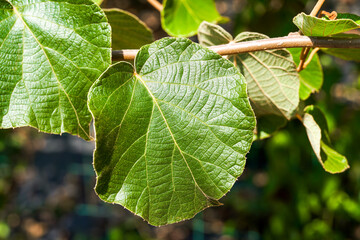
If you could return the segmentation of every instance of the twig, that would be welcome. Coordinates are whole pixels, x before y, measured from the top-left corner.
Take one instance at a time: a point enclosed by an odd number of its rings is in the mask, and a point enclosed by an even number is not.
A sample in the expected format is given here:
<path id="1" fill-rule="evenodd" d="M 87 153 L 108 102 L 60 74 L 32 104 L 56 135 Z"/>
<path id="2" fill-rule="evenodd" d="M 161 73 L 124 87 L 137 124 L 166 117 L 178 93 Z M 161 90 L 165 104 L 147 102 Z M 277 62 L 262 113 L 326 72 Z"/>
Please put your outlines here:
<path id="1" fill-rule="evenodd" d="M 302 122 L 303 122 L 303 117 L 297 113 L 296 115 L 295 115 L 298 120 Z"/>
<path id="2" fill-rule="evenodd" d="M 315 17 L 320 10 L 325 1 L 326 0 L 318 0 L 318 1 L 314 7 L 310 14 L 310 16 L 314 16 Z"/>
<path id="3" fill-rule="evenodd" d="M 310 50 L 310 48 L 308 47 L 306 47 L 302 49 L 300 56 L 300 62 L 297 68 L 297 72 L 298 72 L 302 71 L 305 67 L 305 64 L 306 58 Z"/>
<path id="4" fill-rule="evenodd" d="M 309 48 L 303 48 L 301 53 L 299 67 L 298 65 L 297 72 L 303 71 L 302 70 L 306 67 L 305 63 L 307 56 L 310 50 Z M 316 4 L 310 14 L 310 16 L 311 16 L 315 17 L 320 10 L 325 1 L 326 0 L 318 0 Z"/>
<path id="5" fill-rule="evenodd" d="M 310 63 L 315 55 L 315 54 L 321 49 L 317 47 L 313 49 L 310 54 L 308 58 L 304 64 L 303 68 L 305 69 Z"/>
<path id="6" fill-rule="evenodd" d="M 154 7 L 154 8 L 160 12 L 163 10 L 163 7 L 161 3 L 156 0 L 148 0 L 146 1 Z"/>
<path id="7" fill-rule="evenodd" d="M 236 43 L 221 45 L 213 46 L 208 48 L 214 51 L 221 55 L 233 55 L 243 53 L 259 51 L 275 49 L 290 48 L 297 48 L 308 47 L 312 48 L 316 47 L 323 48 L 360 48 L 360 39 L 349 39 L 318 37 L 311 37 L 296 35 L 291 35 L 283 37 L 266 39 L 251 41 Z M 133 60 L 137 54 L 138 50 L 114 50 L 112 53 L 113 59 L 114 61 L 129 60 Z"/>

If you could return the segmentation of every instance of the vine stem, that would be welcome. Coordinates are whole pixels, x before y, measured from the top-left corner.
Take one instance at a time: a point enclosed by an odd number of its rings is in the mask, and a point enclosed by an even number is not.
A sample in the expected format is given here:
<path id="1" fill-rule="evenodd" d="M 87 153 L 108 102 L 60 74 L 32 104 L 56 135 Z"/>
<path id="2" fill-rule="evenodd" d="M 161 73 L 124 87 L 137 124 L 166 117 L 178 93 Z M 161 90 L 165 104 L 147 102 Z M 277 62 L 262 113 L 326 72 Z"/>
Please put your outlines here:
<path id="1" fill-rule="evenodd" d="M 307 56 L 310 50 L 310 48 L 308 47 L 304 47 L 306 48 L 303 48 L 301 53 L 299 67 L 298 65 L 297 72 L 298 72 L 302 71 L 307 65 L 305 64 Z M 318 0 L 316 4 L 312 10 L 310 14 L 310 16 L 311 16 L 315 17 L 320 10 L 325 1 L 326 0 Z"/>
<path id="2" fill-rule="evenodd" d="M 154 7 L 154 8 L 160 12 L 163 10 L 163 7 L 161 3 L 156 0 L 148 0 L 146 1 Z"/>
<path id="3" fill-rule="evenodd" d="M 317 37 L 312 37 L 304 36 L 297 34 L 293 34 L 283 37 L 273 38 L 258 40 L 237 43 L 233 43 L 222 45 L 212 46 L 208 48 L 221 55 L 233 55 L 243 53 L 275 49 L 290 48 L 299 48 L 308 47 L 313 48 L 317 47 L 322 48 L 353 48 L 360 49 L 360 39 L 335 38 Z M 133 60 L 138 52 L 138 50 L 113 50 L 112 55 L 113 61 L 129 60 Z"/>
<path id="4" fill-rule="evenodd" d="M 306 68 L 310 63 L 314 57 L 315 55 L 320 49 L 321 48 L 317 47 L 313 49 L 310 54 L 308 58 L 304 64 L 304 66 L 302 67 Z"/>

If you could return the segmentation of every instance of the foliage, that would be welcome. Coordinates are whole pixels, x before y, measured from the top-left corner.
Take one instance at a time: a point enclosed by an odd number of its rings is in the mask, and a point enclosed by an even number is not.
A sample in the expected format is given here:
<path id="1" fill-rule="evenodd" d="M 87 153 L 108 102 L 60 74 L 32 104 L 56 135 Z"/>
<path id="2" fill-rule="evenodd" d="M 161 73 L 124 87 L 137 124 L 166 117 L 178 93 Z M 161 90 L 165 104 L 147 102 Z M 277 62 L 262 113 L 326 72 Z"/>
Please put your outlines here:
<path id="1" fill-rule="evenodd" d="M 192 217 L 199 211 L 210 206 L 216 206 L 220 204 L 217 200 L 229 191 L 231 187 L 244 169 L 245 155 L 249 150 L 252 142 L 255 120 L 247 98 L 245 81 L 242 76 L 232 64 L 211 51 L 193 43 L 189 40 L 165 38 L 141 49 L 135 60 L 135 71 L 129 63 L 121 62 L 110 67 L 93 86 L 89 96 L 89 105 L 94 117 L 97 137 L 94 163 L 98 176 L 96 191 L 103 200 L 121 204 L 136 214 L 140 215 L 154 225 L 162 225 L 179 221 Z M 185 78 L 182 73 L 187 73 Z"/>
<path id="2" fill-rule="evenodd" d="M 149 44 L 154 41 L 153 35 L 151 30 L 142 22 L 134 15 L 122 10 L 118 9 L 104 9 L 107 18 L 110 25 L 112 29 L 112 48 L 120 50 L 121 49 L 137 49 L 144 45 Z"/>
<path id="3" fill-rule="evenodd" d="M 276 49 L 242 53 L 224 57 L 204 47 L 208 46 L 270 39 L 264 34 L 244 31 L 234 38 L 220 26 L 201 21 L 220 22 L 224 20 L 218 13 L 212 0 L 193 1 L 165 0 L 161 16 L 163 28 L 172 35 L 178 37 L 191 36 L 197 33 L 201 46 L 184 38 L 166 38 L 153 42 L 152 32 L 136 17 L 122 10 L 102 10 L 98 5 L 102 1 L 80 0 L 34 0 L 30 3 L 24 0 L 0 0 L 0 77 L 1 87 L 0 110 L 1 128 L 32 126 L 44 132 L 58 134 L 66 132 L 91 140 L 89 124 L 94 118 L 96 148 L 94 156 L 94 165 L 97 175 L 96 191 L 102 200 L 120 204 L 154 225 L 162 225 L 189 219 L 206 207 L 220 205 L 219 199 L 229 191 L 244 169 L 245 157 L 254 139 L 262 139 L 270 136 L 292 119 L 297 118 L 302 121 L 315 154 L 325 170 L 331 173 L 342 172 L 348 168 L 347 159 L 331 147 L 326 119 L 318 108 L 301 102 L 320 89 L 323 82 L 322 69 L 316 54 L 304 71 L 298 73 L 296 67 L 299 63 L 300 50 Z M 301 13 L 293 19 L 304 35 L 339 38 L 348 30 L 359 28 L 359 17 L 351 14 L 338 14 L 338 19 L 318 18 Z M 126 62 L 111 64 L 111 44 L 115 49 L 141 48 L 136 57 L 134 66 Z M 345 58 L 354 59 L 354 54 L 347 50 L 335 53 Z M 253 108 L 258 122 L 255 132 L 255 118 Z"/>
<path id="4" fill-rule="evenodd" d="M 45 132 L 59 134 L 66 132 L 78 135 L 86 139 L 90 139 L 89 130 L 91 115 L 87 108 L 86 98 L 91 85 L 109 65 L 111 60 L 110 41 L 110 28 L 104 13 L 95 4 L 87 5 L 74 0 L 66 2 L 35 1 L 30 5 L 25 1 L 10 1 L 0 0 L 0 51 L 1 77 L 0 81 L 2 86 L 0 119 L 2 128 L 9 128 L 25 126 L 31 126 Z"/>
<path id="5" fill-rule="evenodd" d="M 305 100 L 309 98 L 311 94 L 317 92 L 321 89 L 323 82 L 323 72 L 322 67 L 320 63 L 319 58 L 317 53 L 316 52 L 314 56 L 311 60 L 307 67 L 299 73 L 300 81 L 300 87 L 299 92 L 300 98 L 301 100 Z M 300 57 L 302 49 L 298 48 L 292 48 L 288 49 L 293 57 L 293 60 L 298 66 L 300 62 Z"/>
<path id="6" fill-rule="evenodd" d="M 172 36 L 185 37 L 191 36 L 196 34 L 199 26 L 202 21 L 217 22 L 223 22 L 227 21 L 226 18 L 221 17 L 217 11 L 213 0 L 199 0 L 195 1 L 189 0 L 164 0 L 164 7 L 161 13 L 162 23 L 163 28 Z"/>

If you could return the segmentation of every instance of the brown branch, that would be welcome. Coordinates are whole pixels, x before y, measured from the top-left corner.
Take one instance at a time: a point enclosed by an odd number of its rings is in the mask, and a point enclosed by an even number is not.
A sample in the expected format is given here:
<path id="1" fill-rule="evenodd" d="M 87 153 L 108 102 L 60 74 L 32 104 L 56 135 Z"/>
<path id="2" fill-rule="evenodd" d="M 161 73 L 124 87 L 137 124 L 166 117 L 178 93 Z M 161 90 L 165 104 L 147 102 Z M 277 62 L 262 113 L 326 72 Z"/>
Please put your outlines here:
<path id="1" fill-rule="evenodd" d="M 290 48 L 314 47 L 325 48 L 360 48 L 360 39 L 349 39 L 318 37 L 310 37 L 298 35 L 291 35 L 285 37 L 273 38 L 251 41 L 221 45 L 213 46 L 208 48 L 214 51 L 221 55 L 233 55 L 243 53 L 259 51 L 275 49 Z M 114 61 L 129 60 L 133 60 L 137 54 L 138 50 L 115 50 L 111 53 Z"/>
<path id="2" fill-rule="evenodd" d="M 163 10 L 163 7 L 161 3 L 156 0 L 148 0 L 146 1 L 154 7 L 154 8 L 160 12 Z"/>
<path id="3" fill-rule="evenodd" d="M 304 67 L 307 56 L 310 50 L 310 48 L 308 47 L 306 47 L 302 49 L 300 56 L 300 62 L 298 67 L 297 68 L 297 72 L 303 71 L 302 70 L 306 67 Z"/>

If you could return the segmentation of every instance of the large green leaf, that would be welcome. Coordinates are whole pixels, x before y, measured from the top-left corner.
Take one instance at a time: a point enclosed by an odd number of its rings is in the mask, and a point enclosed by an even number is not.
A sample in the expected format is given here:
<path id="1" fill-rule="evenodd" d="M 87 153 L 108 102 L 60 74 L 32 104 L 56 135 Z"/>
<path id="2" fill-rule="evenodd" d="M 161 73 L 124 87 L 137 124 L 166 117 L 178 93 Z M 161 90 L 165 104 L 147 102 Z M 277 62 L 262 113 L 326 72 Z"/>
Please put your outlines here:
<path id="1" fill-rule="evenodd" d="M 151 30 L 141 21 L 134 15 L 128 12 L 118 9 L 104 9 L 105 12 L 112 29 L 112 48 L 117 50 L 124 49 L 138 49 L 144 45 L 148 44 L 154 41 L 153 35 Z"/>
<path id="2" fill-rule="evenodd" d="M 304 112 L 303 123 L 306 129 L 307 134 L 312 147 L 314 151 L 316 156 L 323 167 L 327 172 L 334 173 L 339 173 L 344 171 L 349 168 L 346 157 L 343 156 L 335 151 L 331 146 L 326 118 L 319 108 L 311 105 L 305 108 Z"/>
<path id="3" fill-rule="evenodd" d="M 321 37 L 330 36 L 348 31 L 353 29 L 360 28 L 360 17 L 356 15 L 352 14 L 338 14 L 336 20 L 331 20 L 323 18 L 319 18 L 308 15 L 304 13 L 299 13 L 293 20 L 294 24 L 299 28 L 304 35 L 309 36 L 317 36 Z"/>
<path id="4" fill-rule="evenodd" d="M 88 91 L 92 84 L 109 65 L 111 60 L 110 41 L 110 27 L 104 14 L 100 8 L 90 0 L 67 0 L 62 1 L 34 0 L 30 2 L 26 0 L 0 0 L 0 82 L 1 86 L 0 107 L 0 127 L 5 128 L 28 126 L 35 127 L 42 131 L 52 133 L 59 133 L 68 132 L 89 139 L 89 126 L 91 119 L 91 115 L 87 107 L 87 97 Z"/>
<path id="5" fill-rule="evenodd" d="M 293 116 L 299 103 L 299 84 L 300 86 L 299 76 L 296 71 L 296 67 L 290 54 L 286 49 L 279 49 L 277 50 L 270 50 L 255 52 L 245 53 L 232 56 L 229 56 L 229 60 L 233 62 L 240 70 L 246 78 L 248 85 L 248 94 L 257 117 L 270 114 L 282 116 L 289 119 Z M 219 26 L 205 22 L 200 25 L 198 36 L 200 43 L 205 46 L 209 46 L 222 43 L 223 44 L 232 42 L 236 43 L 240 42 L 264 39 L 269 37 L 258 33 L 245 32 L 238 35 L 235 39 L 223 29 Z"/>
<path id="6" fill-rule="evenodd" d="M 97 174 L 96 192 L 104 201 L 121 204 L 153 225 L 162 225 L 176 222 L 193 217 L 198 212 L 207 207 L 219 205 L 218 199 L 228 192 L 244 168 L 246 155 L 252 142 L 255 119 L 248 100 L 244 78 L 230 62 L 219 55 L 186 39 L 177 39 L 165 38 L 142 48 L 136 57 L 134 70 L 131 64 L 124 62 L 119 62 L 107 70 L 94 84 L 89 94 L 89 107 L 95 119 L 96 137 L 96 147 L 94 164 Z"/>
<path id="7" fill-rule="evenodd" d="M 323 72 L 321 64 L 319 60 L 318 54 L 315 54 L 314 56 L 306 68 L 299 72 L 300 80 L 300 89 L 299 91 L 300 99 L 305 100 L 313 93 L 318 91 L 321 89 L 323 82 Z M 300 57 L 302 49 L 300 48 L 290 48 L 292 49 L 288 49 L 292 55 L 294 62 L 298 65 L 300 62 Z"/>
<path id="8" fill-rule="evenodd" d="M 199 27 L 202 21 L 214 22 L 223 22 L 227 20 L 219 15 L 221 14 L 217 12 L 214 0 L 164 0 L 163 5 L 164 7 L 161 13 L 163 29 L 172 36 L 185 37 L 192 36 L 196 34 Z"/>

